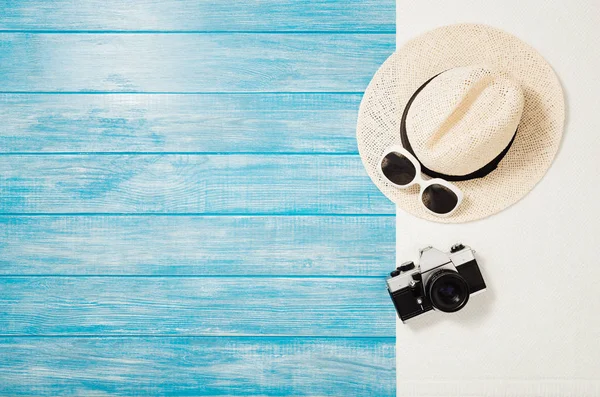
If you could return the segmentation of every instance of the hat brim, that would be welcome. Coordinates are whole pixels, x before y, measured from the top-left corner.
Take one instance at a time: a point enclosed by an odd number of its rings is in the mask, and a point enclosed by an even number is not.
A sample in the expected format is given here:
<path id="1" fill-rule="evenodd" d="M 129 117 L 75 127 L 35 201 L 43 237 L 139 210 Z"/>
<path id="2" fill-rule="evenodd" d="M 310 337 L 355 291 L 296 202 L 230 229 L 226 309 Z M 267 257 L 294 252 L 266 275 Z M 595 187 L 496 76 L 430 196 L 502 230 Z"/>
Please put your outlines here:
<path id="1" fill-rule="evenodd" d="M 360 155 L 368 174 L 380 190 L 399 207 L 411 214 L 429 220 L 446 223 L 460 223 L 480 219 L 499 212 L 524 197 L 547 172 L 558 150 L 563 133 L 565 113 L 562 87 L 554 71 L 540 54 L 526 43 L 516 37 L 498 29 L 483 25 L 471 24 L 458 24 L 439 28 L 419 36 L 408 42 L 388 58 L 376 73 L 365 92 L 360 107 L 357 126 L 357 138 Z M 399 189 L 386 181 L 378 170 L 378 161 L 388 146 L 401 144 L 400 131 L 400 120 L 405 105 L 416 90 L 431 77 L 451 68 L 474 65 L 481 65 L 507 72 L 521 84 L 525 99 L 524 110 L 513 145 L 494 171 L 482 178 L 459 182 L 454 182 L 464 194 L 464 199 L 460 207 L 449 217 L 438 217 L 425 211 L 418 200 L 418 187 Z"/>

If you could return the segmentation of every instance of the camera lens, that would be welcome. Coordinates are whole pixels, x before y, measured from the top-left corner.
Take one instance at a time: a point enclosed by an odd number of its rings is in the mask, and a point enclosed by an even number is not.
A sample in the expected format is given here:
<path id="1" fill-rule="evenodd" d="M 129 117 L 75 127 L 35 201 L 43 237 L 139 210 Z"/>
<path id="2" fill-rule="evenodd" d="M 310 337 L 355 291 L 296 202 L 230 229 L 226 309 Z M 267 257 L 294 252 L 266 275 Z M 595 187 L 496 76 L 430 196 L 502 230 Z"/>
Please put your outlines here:
<path id="1" fill-rule="evenodd" d="M 427 291 L 432 304 L 437 309 L 444 312 L 455 312 L 464 307 L 468 300 L 470 294 L 468 285 L 464 278 L 454 271 L 448 270 L 440 270 L 432 276 L 428 283 Z"/>

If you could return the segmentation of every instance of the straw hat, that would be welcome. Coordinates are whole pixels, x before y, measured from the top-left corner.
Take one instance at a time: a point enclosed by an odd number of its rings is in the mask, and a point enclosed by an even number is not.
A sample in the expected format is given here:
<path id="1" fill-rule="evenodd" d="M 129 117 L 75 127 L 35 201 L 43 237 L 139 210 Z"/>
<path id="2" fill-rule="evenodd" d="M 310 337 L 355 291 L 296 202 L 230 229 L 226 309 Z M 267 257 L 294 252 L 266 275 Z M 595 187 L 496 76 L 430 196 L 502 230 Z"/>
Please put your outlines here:
<path id="1" fill-rule="evenodd" d="M 376 73 L 364 94 L 358 117 L 357 136 L 360 155 L 370 177 L 382 192 L 402 209 L 418 217 L 445 223 L 460 223 L 483 218 L 496 213 L 513 204 L 529 192 L 548 170 L 560 144 L 564 122 L 564 100 L 561 85 L 551 67 L 532 47 L 508 33 L 485 25 L 461 24 L 438 28 L 413 39 L 389 57 Z M 452 181 L 464 194 L 464 200 L 451 216 L 443 218 L 428 213 L 418 199 L 418 187 L 399 189 L 384 178 L 379 167 L 382 154 L 392 145 L 400 145 L 412 152 L 421 164 L 424 176 L 435 176 Z"/>

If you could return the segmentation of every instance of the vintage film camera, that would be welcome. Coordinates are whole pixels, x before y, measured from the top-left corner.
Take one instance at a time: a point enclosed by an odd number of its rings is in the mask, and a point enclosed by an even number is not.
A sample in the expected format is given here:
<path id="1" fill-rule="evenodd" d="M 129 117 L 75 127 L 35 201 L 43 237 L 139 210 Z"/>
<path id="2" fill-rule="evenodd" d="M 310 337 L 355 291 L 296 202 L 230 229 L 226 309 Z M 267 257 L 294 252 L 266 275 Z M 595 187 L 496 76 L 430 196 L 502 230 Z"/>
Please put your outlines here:
<path id="1" fill-rule="evenodd" d="M 432 247 L 427 247 L 420 250 L 419 266 L 415 266 L 414 262 L 406 262 L 393 271 L 387 281 L 387 287 L 400 319 L 404 322 L 414 317 L 431 310 L 436 310 L 444 312 L 455 312 L 463 308 L 468 301 L 470 296 L 485 290 L 486 286 L 474 255 L 474 251 L 461 244 L 454 244 L 448 254 Z"/>

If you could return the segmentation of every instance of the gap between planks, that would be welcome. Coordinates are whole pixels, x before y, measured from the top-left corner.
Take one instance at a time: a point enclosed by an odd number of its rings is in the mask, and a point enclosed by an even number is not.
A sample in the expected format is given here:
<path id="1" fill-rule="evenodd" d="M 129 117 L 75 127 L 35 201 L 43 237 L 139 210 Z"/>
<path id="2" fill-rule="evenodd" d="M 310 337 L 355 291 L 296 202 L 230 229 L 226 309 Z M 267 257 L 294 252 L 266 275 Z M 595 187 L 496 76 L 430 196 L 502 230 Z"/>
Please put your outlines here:
<path id="1" fill-rule="evenodd" d="M 339 31 L 315 30 L 283 30 L 279 31 L 275 30 L 189 30 L 98 30 L 58 30 L 36 29 L 0 29 L 0 33 L 19 33 L 42 34 L 220 34 L 224 35 L 229 34 L 290 34 L 341 35 L 345 34 L 372 35 L 383 34 L 381 35 L 395 34 L 396 30 L 361 30 Z"/>
<path id="2" fill-rule="evenodd" d="M 193 217 L 395 217 L 395 213 L 301 213 L 290 212 L 290 213 L 281 212 L 277 213 L 266 213 L 262 212 L 252 213 L 179 213 L 175 212 L 171 213 L 162 213 L 158 212 L 144 213 L 114 213 L 92 212 L 88 213 L 84 212 L 62 213 L 61 212 L 43 213 L 28 213 L 8 212 L 4 213 L 0 212 L 0 216 L 5 217 L 72 217 L 82 216 L 85 217 L 94 216 L 117 217 L 141 217 L 152 216 L 163 217 L 170 216 Z"/>
<path id="3" fill-rule="evenodd" d="M 167 274 L 163 275 L 153 274 L 0 274 L 0 279 L 15 278 L 168 278 L 191 279 L 200 279 L 205 278 L 209 279 L 230 278 L 255 278 L 260 279 L 264 278 L 277 279 L 380 279 L 384 278 L 380 275 L 292 275 L 270 274 L 250 274 L 246 275 L 232 274 L 201 275 L 187 274 Z"/>
<path id="4" fill-rule="evenodd" d="M 0 338 L 17 338 L 32 339 L 37 338 L 41 339 L 46 338 L 77 339 L 178 339 L 188 338 L 193 339 L 243 339 L 280 340 L 306 339 L 315 340 L 361 340 L 365 341 L 372 340 L 384 340 L 395 341 L 396 336 L 363 336 L 341 335 L 343 336 L 329 335 L 316 336 L 310 335 L 267 335 L 263 334 L 249 335 L 214 334 L 206 335 L 196 335 L 192 334 L 174 335 L 140 334 L 124 334 L 120 335 L 116 334 L 109 335 L 95 334 L 76 334 L 72 335 L 58 334 L 0 334 Z"/>
<path id="5" fill-rule="evenodd" d="M 261 156 L 358 156 L 359 152 L 269 152 L 221 152 L 199 151 L 179 151 L 159 152 L 155 151 L 151 152 L 146 151 L 104 152 L 85 151 L 61 152 L 35 152 L 0 152 L 0 156 L 61 156 L 65 155 L 76 156 L 87 156 L 91 155 L 106 156 L 114 155 L 115 156 L 132 156 L 153 155 L 158 156 L 165 155 L 178 155 L 201 156 L 209 155 L 214 156 L 246 156 L 250 155 Z"/>

